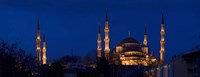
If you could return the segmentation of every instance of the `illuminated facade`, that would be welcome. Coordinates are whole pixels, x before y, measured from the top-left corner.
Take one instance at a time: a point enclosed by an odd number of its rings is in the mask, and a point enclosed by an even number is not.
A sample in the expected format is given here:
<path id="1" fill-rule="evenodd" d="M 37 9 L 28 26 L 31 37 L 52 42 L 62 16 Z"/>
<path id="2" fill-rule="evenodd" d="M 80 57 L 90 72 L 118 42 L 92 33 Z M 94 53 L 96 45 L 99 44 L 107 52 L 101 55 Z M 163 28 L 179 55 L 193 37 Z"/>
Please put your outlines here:
<path id="1" fill-rule="evenodd" d="M 109 36 L 109 32 L 108 21 L 107 10 L 106 12 L 106 18 L 104 32 L 105 32 L 105 36 L 104 40 L 105 42 L 105 50 L 104 48 L 105 58 L 109 61 L 107 62 L 112 63 L 118 65 L 139 65 L 148 66 L 152 66 L 165 63 L 164 62 L 165 52 L 165 41 L 164 37 L 165 33 L 164 24 L 164 16 L 162 15 L 161 32 L 160 31 L 161 37 L 160 43 L 161 47 L 160 52 L 160 57 L 159 61 L 151 54 L 149 54 L 148 42 L 147 35 L 147 29 L 145 24 L 144 35 L 143 44 L 141 44 L 135 39 L 130 36 L 130 32 L 129 35 L 129 36 L 121 41 L 120 43 L 116 45 L 115 49 L 111 50 L 111 52 L 110 53 L 109 43 L 110 41 Z M 98 37 L 98 45 L 97 49 L 98 53 L 97 57 L 100 57 L 101 41 L 100 38 L 100 32 L 99 30 Z"/>
<path id="2" fill-rule="evenodd" d="M 41 63 L 41 48 L 40 44 L 41 40 L 40 35 L 40 23 L 38 18 L 37 32 L 36 43 L 36 57 L 37 65 L 40 65 Z"/>
<path id="3" fill-rule="evenodd" d="M 148 54 L 147 39 L 146 31 L 145 29 L 144 45 L 142 45 L 135 39 L 130 36 L 122 40 L 116 47 L 113 51 L 111 60 L 114 64 L 121 65 L 144 65 L 142 66 L 156 65 L 157 63 L 157 59 L 150 54 Z"/>
<path id="4" fill-rule="evenodd" d="M 46 64 L 47 57 L 46 56 L 46 37 L 44 35 L 43 46 L 43 52 L 42 50 L 43 54 L 42 59 L 42 61 L 43 59 L 42 64 Z"/>

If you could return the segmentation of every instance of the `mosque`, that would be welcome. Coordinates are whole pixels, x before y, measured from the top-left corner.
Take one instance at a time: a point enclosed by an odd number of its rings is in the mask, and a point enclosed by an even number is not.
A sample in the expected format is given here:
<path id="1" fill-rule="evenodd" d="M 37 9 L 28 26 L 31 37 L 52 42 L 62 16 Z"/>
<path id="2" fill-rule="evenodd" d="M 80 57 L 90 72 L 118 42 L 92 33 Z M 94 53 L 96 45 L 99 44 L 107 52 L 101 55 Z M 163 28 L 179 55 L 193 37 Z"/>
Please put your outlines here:
<path id="1" fill-rule="evenodd" d="M 104 42 L 105 46 L 103 51 L 101 45 L 102 41 L 101 39 L 100 26 L 98 30 L 97 48 L 97 58 L 105 57 L 109 63 L 119 65 L 135 65 L 135 66 L 139 65 L 148 66 L 152 66 L 160 64 L 164 64 L 165 60 L 165 33 L 164 20 L 164 16 L 162 13 L 162 18 L 160 36 L 161 34 L 160 45 L 160 58 L 158 59 L 154 56 L 151 54 L 149 54 L 148 42 L 147 35 L 147 30 L 145 26 L 144 35 L 143 44 L 141 44 L 134 38 L 130 36 L 130 32 L 129 35 L 129 36 L 123 39 L 120 43 L 116 45 L 114 49 L 110 50 L 109 41 L 110 43 L 109 33 L 108 16 L 107 11 L 106 14 L 105 23 L 104 34 L 105 32 Z M 40 28 L 40 23 L 38 19 L 36 42 L 36 57 L 37 65 L 46 64 L 47 57 L 46 56 L 46 39 L 44 35 L 44 40 L 43 38 L 42 43 L 43 45 L 41 49 L 41 45 Z"/>
<path id="2" fill-rule="evenodd" d="M 100 26 L 98 29 L 97 49 L 97 58 L 105 57 L 110 64 L 123 65 L 131 65 L 136 66 L 140 65 L 145 66 L 152 66 L 160 64 L 163 64 L 165 61 L 165 41 L 164 34 L 165 36 L 164 19 L 164 15 L 162 14 L 161 30 L 160 33 L 161 37 L 160 42 L 160 57 L 159 59 L 155 58 L 152 54 L 149 54 L 148 46 L 147 31 L 146 27 L 145 26 L 144 35 L 143 44 L 141 44 L 134 38 L 129 35 L 129 36 L 125 38 L 118 44 L 116 46 L 113 50 L 110 50 L 109 43 L 111 41 L 109 37 L 109 30 L 108 19 L 108 15 L 106 11 L 105 27 L 104 30 L 105 35 L 104 42 L 105 46 L 104 51 L 103 53 L 101 45 L 102 41 L 101 39 Z M 101 54 L 104 53 L 103 55 Z"/>

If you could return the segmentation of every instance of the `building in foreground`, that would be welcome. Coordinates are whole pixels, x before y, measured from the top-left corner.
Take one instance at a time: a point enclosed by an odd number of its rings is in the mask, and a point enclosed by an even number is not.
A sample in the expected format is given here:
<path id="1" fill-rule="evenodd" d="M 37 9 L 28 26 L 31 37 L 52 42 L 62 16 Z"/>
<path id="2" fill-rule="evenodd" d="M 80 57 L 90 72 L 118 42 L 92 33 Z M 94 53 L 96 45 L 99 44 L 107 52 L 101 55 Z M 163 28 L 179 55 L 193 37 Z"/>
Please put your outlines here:
<path id="1" fill-rule="evenodd" d="M 172 72 L 172 77 L 200 77 L 200 50 L 191 50 L 193 51 L 188 51 L 188 52 L 178 56 L 173 57 L 173 59 L 171 63 L 172 70 L 173 74 Z"/>
<path id="2" fill-rule="evenodd" d="M 146 69 L 146 71 L 144 71 L 144 73 L 145 77 L 200 77 L 200 49 L 196 49 L 198 50 L 187 51 L 187 52 L 180 55 L 176 56 L 173 57 L 171 62 L 168 64 L 163 65 L 150 68 Z"/>

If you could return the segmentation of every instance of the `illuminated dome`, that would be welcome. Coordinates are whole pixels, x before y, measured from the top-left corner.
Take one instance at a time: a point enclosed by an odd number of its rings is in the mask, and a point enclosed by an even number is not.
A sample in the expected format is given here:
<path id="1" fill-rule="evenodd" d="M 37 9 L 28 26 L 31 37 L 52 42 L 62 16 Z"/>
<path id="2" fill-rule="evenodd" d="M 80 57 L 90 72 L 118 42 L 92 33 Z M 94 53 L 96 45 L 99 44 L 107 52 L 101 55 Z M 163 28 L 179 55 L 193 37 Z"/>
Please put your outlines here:
<path id="1" fill-rule="evenodd" d="M 114 50 L 112 56 L 111 54 L 112 58 L 113 61 L 112 62 L 118 65 L 136 65 L 134 66 L 141 65 L 146 66 L 153 65 L 153 63 L 157 62 L 155 58 L 147 53 L 145 53 L 143 48 L 142 44 L 141 44 L 135 39 L 129 36 L 130 37 L 128 37 L 124 39 L 118 44 L 117 44 L 115 49 Z"/>
<path id="2" fill-rule="evenodd" d="M 137 40 L 131 37 L 129 37 L 124 39 L 120 42 L 121 44 L 126 43 L 139 43 Z"/>
<path id="3" fill-rule="evenodd" d="M 125 52 L 130 51 L 141 51 L 141 47 L 138 41 L 135 39 L 131 37 L 130 37 L 123 39 L 120 43 L 123 48 L 124 53 Z"/>

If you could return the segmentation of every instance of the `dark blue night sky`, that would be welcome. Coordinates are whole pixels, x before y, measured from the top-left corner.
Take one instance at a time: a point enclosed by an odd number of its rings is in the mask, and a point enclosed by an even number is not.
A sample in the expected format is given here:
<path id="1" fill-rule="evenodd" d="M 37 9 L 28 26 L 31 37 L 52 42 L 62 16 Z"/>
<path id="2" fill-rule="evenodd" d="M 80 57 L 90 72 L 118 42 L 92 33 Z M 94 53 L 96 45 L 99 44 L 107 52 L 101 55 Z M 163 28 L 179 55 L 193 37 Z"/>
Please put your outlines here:
<path id="1" fill-rule="evenodd" d="M 111 45 L 111 49 L 124 38 L 128 37 L 128 31 L 130 31 L 132 37 L 137 39 L 141 44 L 143 40 L 144 28 L 144 24 L 147 24 L 148 36 L 148 43 L 150 47 L 150 51 L 154 51 L 157 56 L 159 54 L 160 44 L 160 40 L 161 14 L 163 9 L 165 19 L 166 41 L 166 55 L 168 60 L 170 60 L 171 56 L 183 53 L 183 52 L 194 47 L 200 43 L 199 39 L 200 39 L 200 0 L 0 0 L 0 40 L 5 40 L 11 43 L 16 42 L 24 49 L 29 53 L 35 54 L 36 42 L 35 42 L 38 17 L 40 18 L 41 28 L 41 35 L 45 34 L 47 39 L 47 55 L 48 59 L 53 59 L 58 58 L 65 55 L 70 55 L 73 48 L 74 54 L 79 55 L 84 55 L 93 51 L 96 50 L 97 44 L 97 34 L 98 22 L 101 26 L 102 40 L 104 36 L 103 32 L 105 17 L 105 8 L 108 8 L 109 21 Z"/>

